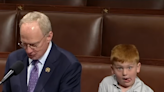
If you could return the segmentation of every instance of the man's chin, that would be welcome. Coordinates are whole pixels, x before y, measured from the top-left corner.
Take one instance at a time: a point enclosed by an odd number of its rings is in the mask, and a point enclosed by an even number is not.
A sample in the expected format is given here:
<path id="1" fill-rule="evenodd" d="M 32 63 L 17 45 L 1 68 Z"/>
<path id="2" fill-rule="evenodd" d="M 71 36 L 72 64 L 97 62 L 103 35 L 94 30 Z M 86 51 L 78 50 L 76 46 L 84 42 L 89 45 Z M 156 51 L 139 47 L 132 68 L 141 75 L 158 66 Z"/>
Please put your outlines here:
<path id="1" fill-rule="evenodd" d="M 36 58 L 36 57 L 32 55 L 28 55 L 29 58 L 33 60 L 37 59 Z"/>

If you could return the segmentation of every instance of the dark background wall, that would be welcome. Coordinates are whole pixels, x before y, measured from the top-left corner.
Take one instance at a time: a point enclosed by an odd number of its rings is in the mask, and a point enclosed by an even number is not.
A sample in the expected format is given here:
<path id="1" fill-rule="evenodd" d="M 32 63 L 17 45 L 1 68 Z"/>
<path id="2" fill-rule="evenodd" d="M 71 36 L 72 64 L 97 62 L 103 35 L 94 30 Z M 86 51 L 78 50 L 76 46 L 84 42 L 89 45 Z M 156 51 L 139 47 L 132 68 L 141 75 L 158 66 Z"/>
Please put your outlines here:
<path id="1" fill-rule="evenodd" d="M 120 8 L 125 8 L 142 9 L 163 9 L 164 7 L 164 0 L 0 0 L 0 3 L 6 3 L 23 4 L 33 4 L 50 5 L 59 5 L 76 6 L 86 6 L 99 7 L 103 7 Z"/>

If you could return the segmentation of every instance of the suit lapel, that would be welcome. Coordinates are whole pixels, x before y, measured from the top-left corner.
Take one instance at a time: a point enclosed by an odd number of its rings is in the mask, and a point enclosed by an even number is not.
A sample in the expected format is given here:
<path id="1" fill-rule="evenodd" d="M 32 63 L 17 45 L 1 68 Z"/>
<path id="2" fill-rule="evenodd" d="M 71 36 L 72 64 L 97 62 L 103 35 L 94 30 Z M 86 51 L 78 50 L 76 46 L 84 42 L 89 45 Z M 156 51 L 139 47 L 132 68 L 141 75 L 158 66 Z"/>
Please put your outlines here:
<path id="1" fill-rule="evenodd" d="M 45 62 L 45 64 L 43 68 L 39 78 L 36 86 L 34 92 L 41 92 L 41 91 L 44 87 L 47 82 L 55 69 L 57 64 L 55 61 L 56 61 L 60 54 L 60 52 L 59 52 L 54 44 L 52 44 L 52 47 L 50 52 Z"/>
<path id="2" fill-rule="evenodd" d="M 19 76 L 20 76 L 20 80 L 22 91 L 23 92 L 27 92 L 27 73 L 28 61 L 28 57 L 26 56 L 23 60 L 24 66 L 25 66 L 23 70 L 22 71 Z"/>

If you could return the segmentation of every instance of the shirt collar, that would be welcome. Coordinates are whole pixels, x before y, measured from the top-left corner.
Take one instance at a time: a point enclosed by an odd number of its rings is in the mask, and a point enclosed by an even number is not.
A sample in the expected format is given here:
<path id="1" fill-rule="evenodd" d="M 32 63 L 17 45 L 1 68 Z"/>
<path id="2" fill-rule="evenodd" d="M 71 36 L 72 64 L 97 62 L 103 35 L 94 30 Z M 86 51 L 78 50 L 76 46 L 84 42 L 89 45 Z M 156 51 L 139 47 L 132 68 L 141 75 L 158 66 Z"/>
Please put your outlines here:
<path id="1" fill-rule="evenodd" d="M 113 85 L 120 89 L 120 87 L 119 86 L 115 75 L 111 75 L 113 76 Z"/>
<path id="2" fill-rule="evenodd" d="M 51 48 L 52 48 L 52 42 L 50 42 L 48 47 L 46 51 L 43 56 L 39 59 L 39 63 L 44 64 L 47 58 Z M 29 59 L 29 66 L 31 64 L 33 60 L 30 58 Z"/>

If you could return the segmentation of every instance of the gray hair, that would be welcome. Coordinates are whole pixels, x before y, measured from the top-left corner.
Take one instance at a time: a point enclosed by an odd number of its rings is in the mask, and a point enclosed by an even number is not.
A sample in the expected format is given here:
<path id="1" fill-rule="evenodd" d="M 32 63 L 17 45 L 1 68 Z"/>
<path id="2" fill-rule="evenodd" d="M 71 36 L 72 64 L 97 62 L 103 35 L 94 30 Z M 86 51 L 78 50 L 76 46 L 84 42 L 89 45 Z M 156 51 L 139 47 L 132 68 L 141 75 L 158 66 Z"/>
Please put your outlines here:
<path id="1" fill-rule="evenodd" d="M 23 23 L 27 23 L 35 21 L 37 21 L 40 28 L 43 34 L 44 35 L 45 35 L 49 32 L 52 31 L 51 23 L 48 17 L 44 14 L 40 12 L 34 11 L 35 12 L 30 12 L 25 15 L 20 21 L 19 26 L 20 26 L 20 28 Z"/>

